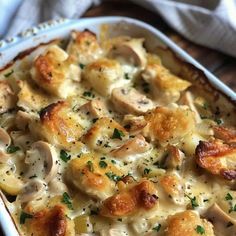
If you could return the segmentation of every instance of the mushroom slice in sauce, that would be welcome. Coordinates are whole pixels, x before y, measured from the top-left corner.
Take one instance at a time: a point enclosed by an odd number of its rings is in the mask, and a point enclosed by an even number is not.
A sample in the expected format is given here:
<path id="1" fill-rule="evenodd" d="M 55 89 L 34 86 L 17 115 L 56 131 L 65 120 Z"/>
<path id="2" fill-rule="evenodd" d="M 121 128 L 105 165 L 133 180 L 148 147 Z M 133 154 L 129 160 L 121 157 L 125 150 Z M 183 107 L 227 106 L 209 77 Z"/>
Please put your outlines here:
<path id="1" fill-rule="evenodd" d="M 120 113 L 125 114 L 131 113 L 132 114 L 138 115 L 143 114 L 154 107 L 153 102 L 144 95 L 138 92 L 136 89 L 132 88 L 119 87 L 112 90 L 111 99 L 115 109 Z"/>
<path id="2" fill-rule="evenodd" d="M 123 144 L 123 145 L 118 148 L 111 151 L 111 155 L 115 157 L 123 159 L 124 158 L 131 155 L 140 154 L 146 152 L 151 148 L 150 144 L 146 142 L 144 137 L 142 135 L 138 135 L 131 139 L 130 139 Z"/>
<path id="3" fill-rule="evenodd" d="M 0 114 L 1 114 L 7 111 L 12 108 L 14 108 L 16 100 L 14 94 L 14 93 L 9 84 L 5 81 L 0 81 Z"/>
<path id="4" fill-rule="evenodd" d="M 19 201 L 23 203 L 26 203 L 41 197 L 45 194 L 46 190 L 46 188 L 47 184 L 43 181 L 38 179 L 32 179 L 25 185 L 21 192 L 18 196 Z"/>
<path id="5" fill-rule="evenodd" d="M 214 227 L 214 231 L 216 236 L 231 236 L 235 235 L 236 229 L 236 220 L 229 215 L 220 208 L 218 204 L 214 203 L 210 208 L 208 208 L 204 215 L 209 221 L 211 221 Z"/>
<path id="6" fill-rule="evenodd" d="M 7 147 L 11 144 L 11 139 L 9 135 L 6 130 L 0 127 L 0 163 L 6 163 L 8 161 L 9 157 L 9 155 L 5 152 Z"/>
<path id="7" fill-rule="evenodd" d="M 37 177 L 42 179 L 46 181 L 44 182 L 49 182 L 56 176 L 58 168 L 58 164 L 56 163 L 57 159 L 57 154 L 54 147 L 46 142 L 42 141 L 38 141 L 34 143 L 33 143 L 31 149 L 27 151 L 25 162 L 25 163 L 29 165 L 29 168 L 26 177 L 30 178 Z"/>
<path id="8" fill-rule="evenodd" d="M 108 54 L 109 57 L 115 58 L 120 61 L 123 62 L 125 61 L 126 63 L 131 64 L 138 67 L 144 68 L 146 64 L 147 61 L 146 56 L 146 51 L 143 46 L 144 39 L 140 38 L 134 38 L 132 39 L 128 37 L 120 37 L 112 46 Z"/>
<path id="9" fill-rule="evenodd" d="M 205 169 L 212 174 L 221 176 L 227 180 L 235 180 L 236 178 L 236 148 L 235 146 L 226 144 L 219 140 L 215 140 L 211 141 L 200 141 L 199 144 L 196 149 L 195 154 L 198 165 Z"/>

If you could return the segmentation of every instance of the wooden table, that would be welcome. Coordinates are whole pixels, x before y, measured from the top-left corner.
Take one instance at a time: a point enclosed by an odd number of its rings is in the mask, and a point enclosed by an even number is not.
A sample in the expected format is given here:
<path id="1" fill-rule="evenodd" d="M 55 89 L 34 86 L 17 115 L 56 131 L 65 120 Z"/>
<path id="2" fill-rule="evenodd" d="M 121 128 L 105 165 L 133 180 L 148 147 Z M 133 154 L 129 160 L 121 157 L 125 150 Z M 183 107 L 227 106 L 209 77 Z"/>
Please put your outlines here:
<path id="1" fill-rule="evenodd" d="M 131 3 L 126 0 L 114 0 L 109 2 L 105 2 L 98 6 L 90 9 L 85 13 L 83 17 L 106 16 L 126 16 L 138 19 L 148 23 L 152 25 L 164 33 L 168 36 L 182 48 L 186 51 L 200 63 L 215 75 L 232 89 L 236 92 L 236 59 L 234 58 L 210 49 L 195 44 L 191 42 L 184 38 L 171 28 L 162 20 L 160 16 L 150 11 Z"/>

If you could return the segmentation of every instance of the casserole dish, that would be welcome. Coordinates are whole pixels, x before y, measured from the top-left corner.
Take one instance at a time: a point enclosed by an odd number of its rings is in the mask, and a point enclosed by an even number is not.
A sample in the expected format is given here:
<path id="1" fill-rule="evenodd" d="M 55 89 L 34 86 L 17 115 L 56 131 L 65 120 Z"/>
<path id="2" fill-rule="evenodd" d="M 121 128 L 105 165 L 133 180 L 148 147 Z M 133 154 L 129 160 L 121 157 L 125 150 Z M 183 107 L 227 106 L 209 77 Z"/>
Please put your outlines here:
<path id="1" fill-rule="evenodd" d="M 209 94 L 205 96 L 213 97 L 214 105 L 215 107 L 225 105 L 225 110 L 232 114 L 229 118 L 232 122 L 235 122 L 235 110 L 236 94 L 229 88 L 221 82 L 213 75 L 159 31 L 151 26 L 137 20 L 124 17 L 99 17 L 97 18 L 91 18 L 76 20 L 60 20 L 42 24 L 32 29 L 28 30 L 15 38 L 9 39 L 0 43 L 0 66 L 3 70 L 7 69 L 11 62 L 18 54 L 28 49 L 36 47 L 40 44 L 46 44 L 55 39 L 67 37 L 72 30 L 82 30 L 87 29 L 99 35 L 101 30 L 101 26 L 105 24 L 108 26 L 108 31 L 109 37 L 117 37 L 121 35 L 127 35 L 134 38 L 145 38 L 145 48 L 150 52 L 155 51 L 158 47 L 158 52 L 164 65 L 174 73 L 182 76 L 197 84 L 202 89 L 202 93 Z M 1 194 L 2 198 L 0 201 L 0 221 L 3 229 L 6 235 L 18 235 L 15 225 L 7 211 L 11 211 L 9 203 L 6 208 L 6 200 L 3 194 Z M 24 57 L 24 53 L 17 57 L 19 58 Z"/>

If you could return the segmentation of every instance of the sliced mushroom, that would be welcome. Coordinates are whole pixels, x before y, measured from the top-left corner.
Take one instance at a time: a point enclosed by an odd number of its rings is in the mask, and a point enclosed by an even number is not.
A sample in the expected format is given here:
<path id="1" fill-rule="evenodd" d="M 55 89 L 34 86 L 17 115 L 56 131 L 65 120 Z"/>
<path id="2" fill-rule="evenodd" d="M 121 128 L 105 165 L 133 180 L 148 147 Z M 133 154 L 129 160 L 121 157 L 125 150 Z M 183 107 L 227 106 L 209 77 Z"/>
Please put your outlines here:
<path id="1" fill-rule="evenodd" d="M 124 118 L 123 123 L 124 121 L 124 127 L 128 130 L 130 134 L 134 135 L 140 133 L 147 124 L 147 122 L 144 117 L 145 116 L 136 116 L 128 114 L 129 115 L 125 115 Z"/>
<path id="2" fill-rule="evenodd" d="M 16 101 L 13 90 L 11 88 L 9 84 L 5 81 L 0 81 L 0 114 L 1 114 L 7 111 L 12 108 L 14 108 Z"/>
<path id="3" fill-rule="evenodd" d="M 5 148 L 9 146 L 11 142 L 11 139 L 9 135 L 6 130 L 0 127 L 0 150 L 5 150 Z"/>
<path id="4" fill-rule="evenodd" d="M 108 112 L 104 102 L 102 100 L 98 99 L 94 99 L 86 103 L 79 108 L 79 111 L 85 112 L 84 113 L 89 115 L 93 118 L 97 118 L 104 117 L 108 116 Z"/>
<path id="5" fill-rule="evenodd" d="M 42 179 L 46 182 L 49 182 L 56 176 L 58 168 L 57 159 L 57 154 L 55 148 L 46 142 L 42 141 L 38 141 L 34 143 L 33 142 L 32 148 L 28 151 L 27 152 L 25 162 L 27 164 L 30 166 L 26 175 L 26 177 L 30 178 L 35 177 L 34 176 Z"/>
<path id="6" fill-rule="evenodd" d="M 41 197 L 45 194 L 46 188 L 46 183 L 38 179 L 33 179 L 25 185 L 21 192 L 18 196 L 19 201 L 23 203 L 26 203 Z"/>
<path id="7" fill-rule="evenodd" d="M 216 236 L 231 236 L 236 235 L 236 220 L 229 215 L 224 212 L 219 206 L 218 204 L 214 203 L 206 212 L 204 216 L 209 220 L 211 221 L 214 227 L 214 231 Z"/>
<path id="8" fill-rule="evenodd" d="M 181 151 L 176 147 L 172 145 L 169 145 L 168 148 L 168 155 L 165 160 L 165 166 L 168 168 L 173 169 L 177 169 L 178 171 L 182 165 L 183 161 L 185 157 L 184 153 Z"/>
<path id="9" fill-rule="evenodd" d="M 146 152 L 149 150 L 150 150 L 151 146 L 146 142 L 144 137 L 141 135 L 137 135 L 137 136 L 125 142 L 123 145 L 116 149 L 112 150 L 111 155 L 118 158 L 122 158 L 122 159 L 132 155 L 139 154 Z"/>
<path id="10" fill-rule="evenodd" d="M 25 130 L 27 129 L 30 122 L 36 118 L 36 115 L 35 114 L 26 112 L 19 110 L 16 115 L 15 120 L 15 124 L 16 122 L 17 128 L 19 128 L 21 130 Z"/>
<path id="11" fill-rule="evenodd" d="M 119 38 L 113 45 L 109 53 L 108 54 L 109 57 L 115 58 L 119 60 L 119 58 L 121 62 L 124 61 L 127 63 L 131 64 L 138 67 L 144 68 L 146 64 L 146 51 L 144 47 L 143 46 L 144 39 L 142 38 L 134 38 L 132 39 L 128 37 L 122 37 L 124 38 Z"/>
<path id="12" fill-rule="evenodd" d="M 198 111 L 195 105 L 194 106 L 194 102 L 192 94 L 188 91 L 186 91 L 183 95 L 180 100 L 183 105 L 188 105 L 189 107 L 194 113 L 196 123 L 200 123 L 202 120 Z"/>
<path id="13" fill-rule="evenodd" d="M 19 147 L 24 150 L 28 150 L 31 147 L 32 143 L 36 141 L 34 137 L 29 133 L 27 133 L 23 131 L 12 131 L 10 134 L 12 138 L 13 142 L 15 146 Z"/>
<path id="14" fill-rule="evenodd" d="M 49 184 L 48 186 L 50 191 L 50 194 L 53 195 L 61 195 L 65 192 L 68 192 L 67 186 L 62 182 L 56 178 L 54 178 Z"/>
<path id="15" fill-rule="evenodd" d="M 135 89 L 133 88 L 120 87 L 112 90 L 111 99 L 115 109 L 120 113 L 125 114 L 129 113 L 137 115 L 143 114 L 149 110 L 153 108 L 153 104 L 151 100 L 149 99 L 144 95 L 140 93 Z"/>

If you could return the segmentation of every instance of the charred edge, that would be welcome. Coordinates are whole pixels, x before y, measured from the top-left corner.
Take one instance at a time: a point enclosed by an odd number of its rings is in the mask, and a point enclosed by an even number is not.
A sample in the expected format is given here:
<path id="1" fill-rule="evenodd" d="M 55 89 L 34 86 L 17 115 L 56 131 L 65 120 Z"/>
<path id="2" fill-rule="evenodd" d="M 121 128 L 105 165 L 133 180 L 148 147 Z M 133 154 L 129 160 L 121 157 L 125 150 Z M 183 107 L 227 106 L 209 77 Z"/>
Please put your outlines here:
<path id="1" fill-rule="evenodd" d="M 62 101 L 57 101 L 59 102 L 53 103 L 42 109 L 39 113 L 40 118 L 41 122 L 43 122 L 47 120 L 50 120 L 52 115 L 53 114 L 55 109 L 59 106 L 64 104 L 66 102 Z"/>
<path id="2" fill-rule="evenodd" d="M 146 208 L 149 209 L 153 207 L 156 203 L 158 199 L 158 198 L 155 194 L 151 194 L 144 190 L 143 189 L 140 193 L 139 199 L 141 204 Z"/>
<path id="3" fill-rule="evenodd" d="M 222 169 L 221 174 L 226 180 L 235 180 L 236 178 L 236 170 L 223 170 Z"/>

